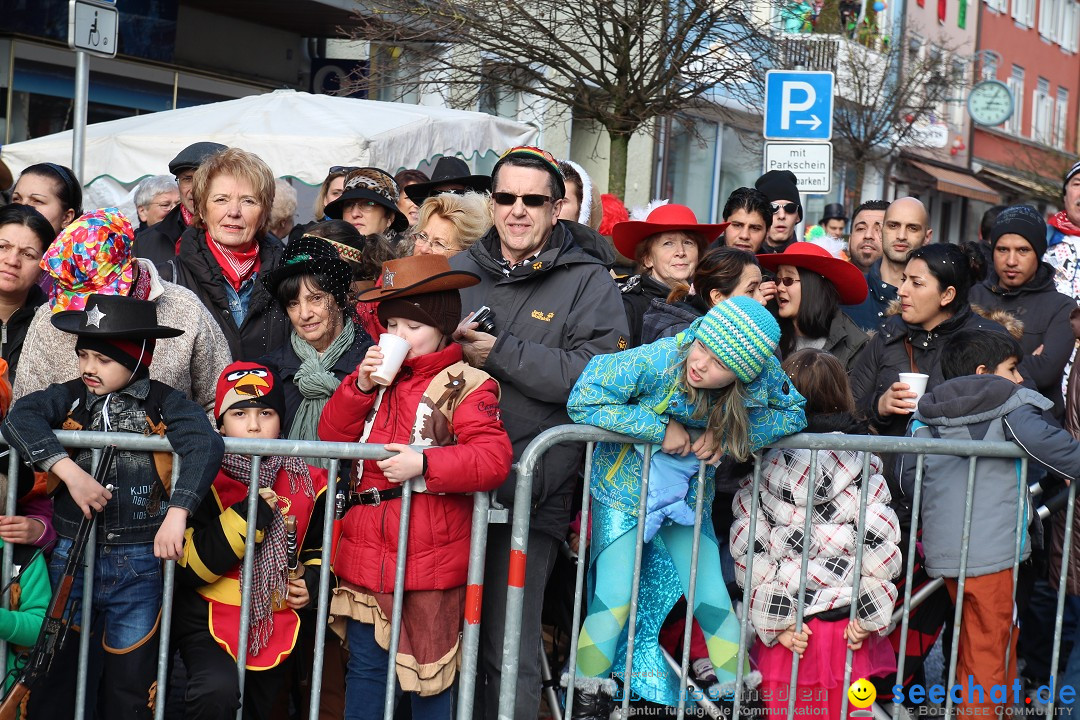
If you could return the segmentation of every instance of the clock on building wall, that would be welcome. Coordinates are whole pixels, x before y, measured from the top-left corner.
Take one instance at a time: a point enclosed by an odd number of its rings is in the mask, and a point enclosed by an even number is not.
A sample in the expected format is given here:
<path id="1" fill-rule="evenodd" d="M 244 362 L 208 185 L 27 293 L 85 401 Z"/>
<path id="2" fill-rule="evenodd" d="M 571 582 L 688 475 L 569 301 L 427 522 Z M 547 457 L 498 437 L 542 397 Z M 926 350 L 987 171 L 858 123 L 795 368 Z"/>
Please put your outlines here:
<path id="1" fill-rule="evenodd" d="M 1012 93 L 1006 84 L 996 80 L 987 80 L 977 83 L 970 93 L 967 102 L 968 111 L 973 121 L 977 124 L 987 126 L 995 126 L 1003 123 L 1010 118 L 1013 112 L 1014 104 Z"/>

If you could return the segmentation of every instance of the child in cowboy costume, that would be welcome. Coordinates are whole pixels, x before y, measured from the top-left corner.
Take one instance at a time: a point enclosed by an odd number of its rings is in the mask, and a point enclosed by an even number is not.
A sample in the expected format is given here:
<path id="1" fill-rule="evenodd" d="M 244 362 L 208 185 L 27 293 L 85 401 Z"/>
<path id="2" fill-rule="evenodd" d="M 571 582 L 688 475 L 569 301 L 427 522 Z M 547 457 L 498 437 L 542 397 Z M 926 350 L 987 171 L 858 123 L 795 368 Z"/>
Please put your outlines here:
<path id="1" fill-rule="evenodd" d="M 210 491 L 191 519 L 177 574 L 178 589 L 173 630 L 188 676 L 184 718 L 235 718 L 241 700 L 236 663 L 240 622 L 241 578 L 248 527 L 246 523 L 251 466 L 250 455 L 225 454 Z M 243 705 L 245 718 L 269 719 L 279 689 L 285 682 L 301 624 L 298 610 L 314 605 L 318 589 L 322 539 L 319 525 L 326 499 L 327 472 L 296 457 L 261 457 L 255 533 L 256 547 Z M 221 434 L 229 438 L 280 439 L 286 406 L 281 381 L 268 367 L 252 362 L 235 362 L 224 369 L 217 384 L 215 415 Z"/>
<path id="2" fill-rule="evenodd" d="M 178 336 L 182 331 L 158 325 L 155 303 L 122 296 L 93 294 L 87 299 L 84 310 L 61 311 L 50 318 L 56 328 L 75 335 L 81 377 L 25 396 L 15 405 L 1 428 L 5 439 L 37 470 L 49 472 L 56 486 L 53 521 L 59 537 L 48 567 L 54 584 L 58 581 L 82 518 L 98 510 L 92 629 L 96 634 L 100 622 L 104 657 L 97 705 L 111 718 L 151 718 L 156 694 L 157 636 L 162 595 L 161 561 L 180 558 L 187 521 L 207 493 L 223 453 L 223 443 L 207 421 L 203 408 L 169 386 L 148 378 L 156 339 Z M 92 452 L 87 449 L 67 452 L 52 433 L 56 429 L 124 432 L 167 437 L 181 461 L 178 483 L 172 487 L 172 454 L 120 450 L 103 486 L 90 475 Z M 73 712 L 78 641 L 70 637 L 49 672 L 47 692 L 34 692 L 28 709 L 32 717 L 62 717 Z M 81 598 L 82 582 L 74 582 L 71 599 Z M 76 627 L 81 624 L 80 611 L 73 620 Z"/>
<path id="3" fill-rule="evenodd" d="M 358 461 L 352 470 L 353 504 L 344 517 L 343 532 L 332 565 L 341 582 L 330 605 L 336 629 L 347 641 L 350 654 L 346 677 L 346 719 L 382 718 L 396 565 L 402 482 L 411 481 L 416 492 L 412 499 L 400 642 L 396 663 L 398 683 L 411 697 L 413 716 L 427 720 L 450 719 L 452 710 L 452 688 L 458 667 L 470 538 L 472 499 L 463 493 L 490 491 L 505 481 L 510 469 L 513 449 L 499 417 L 499 387 L 491 377 L 463 362 L 462 349 L 450 339 L 462 314 L 458 289 L 480 282 L 472 273 L 453 271 L 444 255 L 423 255 L 385 262 L 381 287 L 363 294 L 360 299 L 378 301 L 378 316 L 389 332 L 407 340 L 412 348 L 390 386 L 376 386 L 371 376 L 384 357 L 379 346 L 371 347 L 357 370 L 343 381 L 324 409 L 318 432 L 322 440 L 379 443 L 397 455 L 383 461 Z M 409 446 L 428 446 L 421 455 Z"/>

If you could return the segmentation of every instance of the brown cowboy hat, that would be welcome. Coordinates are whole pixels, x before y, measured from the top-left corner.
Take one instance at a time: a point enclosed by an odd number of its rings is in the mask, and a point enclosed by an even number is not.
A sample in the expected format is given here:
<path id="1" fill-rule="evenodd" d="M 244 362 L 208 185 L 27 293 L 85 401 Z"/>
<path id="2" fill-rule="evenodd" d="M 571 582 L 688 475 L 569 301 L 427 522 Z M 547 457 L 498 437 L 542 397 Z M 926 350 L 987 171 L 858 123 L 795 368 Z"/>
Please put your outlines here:
<path id="1" fill-rule="evenodd" d="M 613 241 L 617 250 L 626 258 L 633 260 L 638 245 L 651 236 L 670 231 L 683 231 L 697 234 L 703 239 L 698 248 L 703 253 L 708 245 L 723 233 L 729 223 L 711 224 L 699 224 L 693 211 L 687 206 L 675 204 L 666 204 L 656 208 L 650 213 L 645 221 L 629 221 L 617 223 L 612 230 Z"/>
<path id="2" fill-rule="evenodd" d="M 858 269 L 849 262 L 833 257 L 829 251 L 813 243 L 807 242 L 795 242 L 788 246 L 782 253 L 757 255 L 758 261 L 762 268 L 773 270 L 785 265 L 809 270 L 824 276 L 836 289 L 842 305 L 855 305 L 864 301 L 868 294 L 867 280 Z"/>
<path id="3" fill-rule="evenodd" d="M 429 254 L 390 260 L 384 263 L 378 286 L 359 295 L 357 299 L 364 302 L 377 302 L 382 300 L 459 289 L 474 286 L 480 282 L 480 278 L 473 273 L 452 270 L 447 258 L 441 255 Z"/>

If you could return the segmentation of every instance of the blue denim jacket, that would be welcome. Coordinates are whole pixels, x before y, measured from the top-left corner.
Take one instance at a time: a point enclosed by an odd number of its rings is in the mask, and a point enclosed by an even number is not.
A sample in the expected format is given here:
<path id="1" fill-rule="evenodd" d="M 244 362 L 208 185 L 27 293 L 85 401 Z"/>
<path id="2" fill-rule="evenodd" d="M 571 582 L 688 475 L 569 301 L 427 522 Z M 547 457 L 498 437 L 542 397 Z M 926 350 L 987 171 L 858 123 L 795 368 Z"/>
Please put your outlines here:
<path id="1" fill-rule="evenodd" d="M 179 392 L 163 384 L 143 378 L 108 396 L 99 396 L 88 392 L 80 383 L 54 384 L 45 389 L 26 396 L 15 405 L 0 428 L 5 438 L 18 452 L 23 460 L 38 470 L 48 471 L 57 461 L 69 456 L 53 434 L 75 410 L 90 417 L 86 430 L 126 432 L 149 436 L 152 432 L 147 411 L 156 412 L 166 426 L 165 434 L 180 458 L 179 478 L 166 499 L 151 452 L 119 451 L 105 483 L 114 485 L 113 496 L 99 517 L 96 541 L 107 544 L 130 544 L 152 542 L 169 506 L 182 507 L 193 513 L 211 486 L 220 464 L 224 449 L 221 437 L 210 424 L 202 408 Z M 74 538 L 83 515 L 62 483 L 55 496 L 53 521 L 57 532 L 62 537 Z M 87 472 L 91 471 L 92 454 L 91 450 L 76 450 L 73 458 Z M 85 409 L 79 410 L 79 403 L 86 403 Z"/>
<path id="2" fill-rule="evenodd" d="M 238 292 L 228 281 L 224 282 L 224 287 L 233 321 L 238 328 L 242 326 L 247 314 L 251 296 L 259 273 L 255 271 L 248 280 L 243 281 Z"/>

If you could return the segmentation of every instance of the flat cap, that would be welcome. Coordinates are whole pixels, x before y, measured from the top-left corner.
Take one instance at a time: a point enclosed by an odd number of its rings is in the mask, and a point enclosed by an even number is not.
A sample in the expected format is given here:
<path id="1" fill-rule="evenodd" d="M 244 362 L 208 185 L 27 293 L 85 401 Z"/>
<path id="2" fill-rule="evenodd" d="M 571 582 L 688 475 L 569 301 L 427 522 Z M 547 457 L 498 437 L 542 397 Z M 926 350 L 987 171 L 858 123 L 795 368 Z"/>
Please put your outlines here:
<path id="1" fill-rule="evenodd" d="M 180 151 L 169 164 L 169 172 L 175 176 L 182 170 L 198 168 L 206 158 L 228 148 L 227 146 L 217 143 L 204 141 L 192 144 Z"/>

